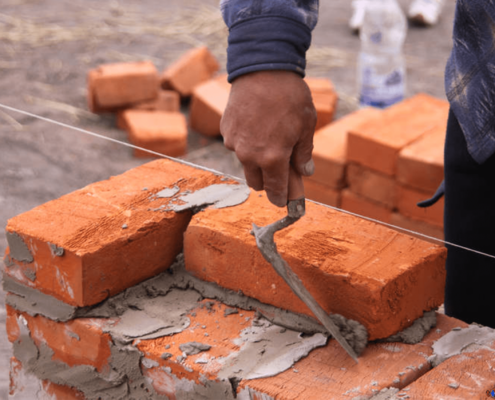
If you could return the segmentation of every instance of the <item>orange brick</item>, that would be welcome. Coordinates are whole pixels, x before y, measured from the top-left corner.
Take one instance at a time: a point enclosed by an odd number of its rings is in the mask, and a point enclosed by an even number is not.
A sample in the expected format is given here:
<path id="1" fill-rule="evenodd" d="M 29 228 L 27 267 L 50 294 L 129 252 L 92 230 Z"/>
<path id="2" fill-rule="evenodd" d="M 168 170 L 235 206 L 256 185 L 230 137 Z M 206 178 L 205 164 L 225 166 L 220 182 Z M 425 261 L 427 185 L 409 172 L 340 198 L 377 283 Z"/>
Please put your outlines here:
<path id="1" fill-rule="evenodd" d="M 463 328 L 468 325 L 463 322 L 437 313 L 437 326 L 430 331 L 420 343 L 413 345 L 398 343 L 370 343 L 359 358 L 359 364 L 355 364 L 338 344 L 333 339 L 324 347 L 315 349 L 305 358 L 297 362 L 292 369 L 283 372 L 273 377 L 241 381 L 240 390 L 247 388 L 254 399 L 276 398 L 282 400 L 324 400 L 328 399 L 339 400 L 370 398 L 384 388 L 404 388 L 430 370 L 430 364 L 426 360 L 432 353 L 431 347 L 434 342 L 454 328 L 459 327 Z"/>
<path id="2" fill-rule="evenodd" d="M 381 117 L 372 122 L 363 124 L 349 132 L 348 143 L 348 159 L 390 176 L 395 176 L 399 154 L 402 149 L 416 140 L 436 126 L 444 124 L 448 113 L 448 102 L 423 94 L 418 94 L 383 111 Z"/>
<path id="3" fill-rule="evenodd" d="M 365 121 L 369 121 L 380 114 L 380 110 L 373 108 L 365 108 L 347 115 L 317 131 L 314 138 L 314 143 L 313 158 L 315 165 L 315 173 L 311 176 L 311 180 L 338 189 L 342 188 L 345 184 L 345 169 L 347 162 L 347 135 L 349 130 L 354 128 Z"/>
<path id="4" fill-rule="evenodd" d="M 424 375 L 407 387 L 407 394 L 410 399 L 434 400 L 435 399 L 456 399 L 460 400 L 469 399 L 478 399 L 483 400 L 493 398 L 485 392 L 495 390 L 495 360 L 494 356 L 495 348 L 495 342 L 491 344 L 491 349 L 483 348 L 464 351 L 462 354 L 449 358 L 438 366 Z"/>
<path id="5" fill-rule="evenodd" d="M 317 130 L 329 124 L 333 119 L 338 99 L 338 96 L 330 79 L 326 78 L 321 78 L 307 77 L 305 80 L 309 87 L 313 100 L 314 105 L 317 112 L 317 119 L 316 130 Z"/>
<path id="6" fill-rule="evenodd" d="M 404 328 L 422 313 L 442 304 L 444 292 L 446 250 L 368 221 L 308 202 L 306 214 L 300 221 L 275 235 L 278 250 L 326 312 L 338 313 L 362 323 L 368 330 L 371 340 L 386 337 Z M 185 233 L 184 250 L 186 269 L 202 280 L 215 282 L 223 287 L 244 293 L 265 303 L 293 311 L 310 315 L 309 309 L 296 296 L 261 255 L 250 232 L 252 223 L 265 226 L 285 216 L 287 210 L 274 208 L 263 194 L 253 193 L 247 201 L 238 206 L 219 210 L 208 209 L 194 216 Z"/>
<path id="7" fill-rule="evenodd" d="M 426 222 L 412 218 L 409 218 L 399 213 L 394 212 L 391 217 L 390 223 L 395 226 L 406 229 L 411 232 L 406 232 L 399 230 L 400 231 L 410 235 L 415 236 L 421 239 L 429 241 L 433 243 L 439 244 L 439 241 L 426 238 L 423 236 L 413 234 L 416 232 L 420 234 L 430 236 L 442 240 L 444 239 L 444 235 L 443 228 L 429 224 Z"/>
<path id="8" fill-rule="evenodd" d="M 341 202 L 341 208 L 361 216 L 367 217 L 387 223 L 391 223 L 392 211 L 387 207 L 383 206 L 383 205 L 369 200 L 354 193 L 350 189 L 345 189 L 342 191 Z"/>
<path id="9" fill-rule="evenodd" d="M 315 201 L 335 207 L 340 207 L 340 202 L 341 195 L 339 190 L 333 188 L 314 181 L 309 178 L 304 178 L 304 182 L 305 194 L 306 198 Z"/>
<path id="10" fill-rule="evenodd" d="M 182 236 L 191 216 L 191 211 L 178 213 L 153 211 L 169 203 L 170 198 L 159 198 L 153 201 L 153 195 L 165 188 L 177 186 L 183 191 L 198 189 L 221 181 L 221 177 L 210 173 L 164 159 L 148 163 L 105 181 L 95 183 L 19 215 L 9 220 L 6 229 L 8 234 L 16 233 L 25 243 L 33 258 L 31 262 L 7 251 L 5 274 L 22 283 L 74 306 L 83 306 L 95 304 L 168 268 L 182 248 Z"/>
<path id="11" fill-rule="evenodd" d="M 88 72 L 88 103 L 90 110 L 96 113 L 110 111 L 133 104 L 133 103 L 155 99 L 158 95 L 159 82 L 157 70 L 154 65 L 148 61 L 142 62 L 109 64 L 108 63 Z"/>
<path id="12" fill-rule="evenodd" d="M 202 135 L 215 137 L 220 135 L 220 121 L 228 102 L 230 92 L 230 88 L 222 82 L 217 79 L 213 79 L 199 85 L 194 89 L 191 102 L 189 118 L 190 127 Z"/>
<path id="13" fill-rule="evenodd" d="M 177 92 L 170 90 L 160 90 L 157 98 L 147 101 L 137 103 L 128 107 L 131 109 L 154 111 L 177 112 L 181 111 L 180 110 L 180 96 Z M 128 128 L 125 124 L 123 117 L 125 110 L 117 111 L 117 127 L 123 130 L 127 130 Z"/>
<path id="14" fill-rule="evenodd" d="M 8 306 L 7 307 L 7 319 L 10 327 L 17 325 L 18 330 L 18 319 L 23 318 L 27 323 L 31 337 L 38 347 L 43 343 L 49 347 L 53 352 L 52 360 L 57 360 L 63 362 L 69 366 L 84 365 L 90 365 L 100 372 L 104 371 L 109 365 L 109 359 L 111 356 L 111 348 L 112 340 L 109 334 L 102 332 L 102 319 L 79 318 L 64 323 L 56 322 L 42 316 L 32 317 L 26 313 L 22 313 Z M 12 335 L 8 337 L 12 340 Z"/>
<path id="15" fill-rule="evenodd" d="M 162 88 L 167 89 L 171 88 L 179 92 L 181 96 L 186 97 L 190 96 L 197 85 L 210 79 L 219 69 L 219 65 L 216 59 L 206 46 L 191 49 L 184 54 L 164 71 L 161 77 L 161 84 Z"/>
<path id="16" fill-rule="evenodd" d="M 435 192 L 443 179 L 444 153 L 444 148 L 446 133 L 446 128 L 447 120 L 433 128 L 423 136 L 416 141 L 402 149 L 399 155 L 397 167 L 397 180 L 406 186 L 412 187 L 416 189 L 428 192 Z"/>
<path id="17" fill-rule="evenodd" d="M 351 191 L 367 199 L 378 203 L 392 210 L 395 208 L 397 200 L 396 187 L 397 185 L 395 180 L 391 177 L 354 163 L 350 163 L 347 168 L 347 175 L 346 173 L 347 182 Z"/>
<path id="18" fill-rule="evenodd" d="M 175 157 L 183 156 L 187 151 L 187 124 L 185 116 L 179 112 L 148 111 L 146 110 L 125 110 L 122 115 L 122 126 L 126 127 L 130 142 L 136 146 L 148 149 L 160 154 Z M 133 153 L 135 157 L 141 157 L 146 158 L 159 156 L 139 149 L 134 149 Z"/>
<path id="19" fill-rule="evenodd" d="M 397 207 L 399 212 L 405 216 L 429 223 L 431 225 L 441 228 L 443 227 L 444 199 L 443 197 L 435 204 L 431 207 L 423 208 L 417 206 L 418 202 L 428 199 L 433 195 L 433 192 L 428 193 L 410 188 L 399 184 L 397 187 Z"/>

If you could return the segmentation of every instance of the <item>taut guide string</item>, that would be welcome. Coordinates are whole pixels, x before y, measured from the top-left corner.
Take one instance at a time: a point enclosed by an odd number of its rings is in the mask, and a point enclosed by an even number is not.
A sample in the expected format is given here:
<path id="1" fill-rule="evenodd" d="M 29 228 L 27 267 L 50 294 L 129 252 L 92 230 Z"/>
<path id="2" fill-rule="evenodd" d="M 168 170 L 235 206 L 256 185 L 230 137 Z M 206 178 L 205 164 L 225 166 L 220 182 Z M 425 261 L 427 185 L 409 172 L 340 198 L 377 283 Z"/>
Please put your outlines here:
<path id="1" fill-rule="evenodd" d="M 214 174 L 228 177 L 241 183 L 245 183 L 245 181 L 241 178 L 233 176 L 202 166 L 183 160 L 172 157 L 147 149 L 124 142 L 93 132 L 38 115 L 12 107 L 0 103 L 0 108 L 31 117 L 75 131 L 88 135 L 136 149 L 164 158 L 195 168 L 210 172 Z M 317 204 L 341 212 L 368 220 L 375 223 L 402 231 L 407 233 L 412 234 L 434 241 L 452 246 L 484 256 L 495 259 L 495 255 L 493 255 L 472 249 L 420 233 L 390 224 L 345 210 L 311 200 L 307 200 Z"/>

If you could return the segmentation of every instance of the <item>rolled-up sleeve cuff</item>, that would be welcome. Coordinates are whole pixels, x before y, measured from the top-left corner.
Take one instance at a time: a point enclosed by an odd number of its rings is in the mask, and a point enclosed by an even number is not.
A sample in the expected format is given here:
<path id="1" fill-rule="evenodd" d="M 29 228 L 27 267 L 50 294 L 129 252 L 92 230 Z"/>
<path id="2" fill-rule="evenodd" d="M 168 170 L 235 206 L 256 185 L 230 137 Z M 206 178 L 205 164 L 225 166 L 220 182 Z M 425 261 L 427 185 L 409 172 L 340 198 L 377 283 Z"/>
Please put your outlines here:
<path id="1" fill-rule="evenodd" d="M 289 18 L 274 16 L 263 16 L 239 21 L 230 28 L 229 38 L 227 67 L 229 83 L 241 75 L 252 72 L 266 70 L 291 70 L 304 77 L 306 64 L 306 53 L 311 43 L 311 30 L 305 25 Z"/>

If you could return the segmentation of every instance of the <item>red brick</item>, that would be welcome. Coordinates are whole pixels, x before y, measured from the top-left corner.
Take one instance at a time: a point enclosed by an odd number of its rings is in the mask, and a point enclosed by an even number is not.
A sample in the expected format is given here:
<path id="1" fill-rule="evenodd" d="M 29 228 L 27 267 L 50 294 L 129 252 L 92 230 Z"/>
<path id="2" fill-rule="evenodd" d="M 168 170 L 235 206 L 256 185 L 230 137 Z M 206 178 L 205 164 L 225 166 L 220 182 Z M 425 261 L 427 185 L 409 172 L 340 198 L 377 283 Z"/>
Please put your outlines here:
<path id="1" fill-rule="evenodd" d="M 324 399 L 341 400 L 364 398 L 370 398 L 382 389 L 394 387 L 402 389 L 430 370 L 430 365 L 426 359 L 432 354 L 431 344 L 457 326 L 463 328 L 468 325 L 463 322 L 437 313 L 437 326 L 430 331 L 420 343 L 413 345 L 398 343 L 370 343 L 359 358 L 359 364 L 354 363 L 336 341 L 332 340 L 324 347 L 315 349 L 305 358 L 297 362 L 292 369 L 283 372 L 273 377 L 251 380 L 245 380 L 240 383 L 240 388 L 249 388 L 254 396 L 259 395 L 258 399 L 273 398 L 280 400 L 320 400 Z M 425 397 L 411 397 L 411 399 L 425 399 Z"/>
<path id="2" fill-rule="evenodd" d="M 18 319 L 23 318 L 27 323 L 31 337 L 38 347 L 43 343 L 49 347 L 53 352 L 52 360 L 57 360 L 66 364 L 71 367 L 78 365 L 90 365 L 100 372 L 109 367 L 109 359 L 111 356 L 111 348 L 112 340 L 109 334 L 102 332 L 102 319 L 81 318 L 62 323 L 54 321 L 39 315 L 34 318 L 26 313 L 22 313 L 8 306 L 7 307 L 7 317 L 9 329 L 17 325 L 18 330 Z M 9 339 L 13 339 L 13 335 L 9 335 Z"/>
<path id="3" fill-rule="evenodd" d="M 305 80 L 309 87 L 317 113 L 317 119 L 316 130 L 317 130 L 329 124 L 333 119 L 338 100 L 338 96 L 332 83 L 329 78 L 321 78 L 307 77 Z"/>
<path id="4" fill-rule="evenodd" d="M 157 98 L 147 101 L 142 102 L 129 106 L 130 109 L 146 110 L 151 111 L 180 112 L 180 96 L 177 92 L 170 90 L 160 90 Z M 123 117 L 125 110 L 121 110 L 117 112 L 117 127 L 123 130 L 127 130 L 128 128 L 125 124 Z"/>
<path id="5" fill-rule="evenodd" d="M 394 212 L 391 217 L 390 223 L 395 226 L 406 229 L 410 232 L 405 232 L 405 233 L 436 244 L 440 244 L 439 240 L 432 240 L 420 235 L 415 235 L 414 233 L 425 235 L 442 240 L 444 239 L 444 235 L 443 228 L 429 224 L 423 221 L 412 218 L 409 218 L 399 213 Z"/>
<path id="6" fill-rule="evenodd" d="M 88 73 L 88 103 L 90 110 L 96 113 L 111 111 L 123 107 L 128 106 L 134 103 L 153 99 L 158 96 L 159 81 L 157 71 L 154 65 L 148 61 L 142 61 L 144 62 L 108 64 L 102 65 Z"/>
<path id="7" fill-rule="evenodd" d="M 191 101 L 189 119 L 190 127 L 197 132 L 206 136 L 216 137 L 220 135 L 220 121 L 227 105 L 230 92 L 230 87 L 226 85 L 221 81 L 217 79 L 213 79 L 199 85 L 194 89 Z"/>
<path id="8" fill-rule="evenodd" d="M 416 189 L 428 192 L 435 192 L 443 179 L 444 153 L 444 148 L 446 133 L 446 126 L 447 120 L 433 128 L 423 136 L 416 141 L 402 149 L 399 155 L 397 167 L 397 180 L 406 186 L 412 187 Z"/>
<path id="9" fill-rule="evenodd" d="M 389 208 L 360 196 L 347 189 L 343 189 L 341 197 L 341 208 L 350 212 L 357 214 L 358 216 L 362 216 L 374 219 L 382 222 L 389 223 L 391 222 L 392 212 Z"/>
<path id="10" fill-rule="evenodd" d="M 184 155 L 187 151 L 187 122 L 185 116 L 179 112 L 148 111 L 146 110 L 125 110 L 122 115 L 122 125 L 126 128 L 130 142 L 134 145 L 140 147 L 168 156 L 177 157 Z M 153 154 L 140 149 L 133 149 L 133 156 L 147 158 L 160 156 Z"/>
<path id="11" fill-rule="evenodd" d="M 207 47 L 203 46 L 189 50 L 167 68 L 166 68 L 161 77 L 161 84 L 162 88 L 167 89 L 171 88 L 179 92 L 181 96 L 186 97 L 190 96 L 197 85 L 210 79 L 219 69 L 219 65 L 216 59 Z"/>
<path id="12" fill-rule="evenodd" d="M 314 181 L 309 178 L 304 178 L 304 182 L 305 194 L 306 198 L 315 201 L 335 207 L 340 207 L 341 197 L 340 191 L 331 187 L 322 184 Z"/>
<path id="13" fill-rule="evenodd" d="M 314 143 L 313 158 L 315 165 L 315 173 L 309 178 L 313 181 L 338 189 L 342 188 L 345 184 L 345 169 L 347 162 L 347 135 L 349 130 L 354 128 L 365 121 L 369 121 L 380 114 L 380 110 L 373 108 L 365 108 L 347 115 L 317 131 L 314 138 Z"/>
<path id="14" fill-rule="evenodd" d="M 338 313 L 362 323 L 368 330 L 371 340 L 386 337 L 404 328 L 425 311 L 443 304 L 446 250 L 368 221 L 308 202 L 306 215 L 294 225 L 275 235 L 278 250 L 323 308 L 328 312 Z M 265 303 L 300 313 L 311 315 L 307 307 L 296 296 L 263 258 L 256 246 L 254 237 L 250 233 L 252 223 L 265 226 L 285 216 L 286 210 L 274 208 L 263 194 L 253 193 L 247 201 L 238 206 L 220 210 L 207 209 L 193 217 L 185 233 L 184 248 L 186 267 L 193 274 L 203 280 L 215 282 L 223 287 L 244 293 Z"/>
<path id="15" fill-rule="evenodd" d="M 399 154 L 402 149 L 416 140 L 436 126 L 444 124 L 447 117 L 448 107 L 448 102 L 423 94 L 419 94 L 385 109 L 380 117 L 372 122 L 362 124 L 349 132 L 348 143 L 348 159 L 390 176 L 395 176 Z"/>
<path id="16" fill-rule="evenodd" d="M 378 203 L 392 210 L 395 208 L 397 200 L 396 187 L 397 185 L 395 180 L 391 177 L 355 163 L 350 163 L 347 168 L 347 175 L 346 173 L 347 182 L 351 191 L 367 199 Z"/>
<path id="17" fill-rule="evenodd" d="M 448 359 L 424 375 L 407 387 L 407 394 L 412 399 L 422 399 L 426 400 L 443 399 L 456 399 L 460 400 L 469 399 L 478 399 L 483 400 L 493 398 L 485 393 L 488 390 L 495 390 L 495 341 L 491 346 L 492 349 L 482 348 L 470 351 L 465 351 L 461 354 Z"/>
<path id="18" fill-rule="evenodd" d="M 34 258 L 34 262 L 19 261 L 11 258 L 7 251 L 7 261 L 12 260 L 13 265 L 5 269 L 5 273 L 20 282 L 74 306 L 83 306 L 95 304 L 168 268 L 182 248 L 183 234 L 191 216 L 189 211 L 178 213 L 152 211 L 169 203 L 170 198 L 149 199 L 152 195 L 165 188 L 177 185 L 182 191 L 198 189 L 221 181 L 221 177 L 210 173 L 167 160 L 156 160 L 105 181 L 95 183 L 19 215 L 9 220 L 6 229 L 8 233 L 16 232 L 25 242 Z M 49 244 L 64 248 L 63 256 L 56 256 Z"/>
<path id="19" fill-rule="evenodd" d="M 399 184 L 397 187 L 397 207 L 399 212 L 405 216 L 429 223 L 431 225 L 441 228 L 443 227 L 444 199 L 443 197 L 435 204 L 431 207 L 423 208 L 417 206 L 417 203 L 432 197 L 433 192 L 425 192 L 416 190 Z"/>

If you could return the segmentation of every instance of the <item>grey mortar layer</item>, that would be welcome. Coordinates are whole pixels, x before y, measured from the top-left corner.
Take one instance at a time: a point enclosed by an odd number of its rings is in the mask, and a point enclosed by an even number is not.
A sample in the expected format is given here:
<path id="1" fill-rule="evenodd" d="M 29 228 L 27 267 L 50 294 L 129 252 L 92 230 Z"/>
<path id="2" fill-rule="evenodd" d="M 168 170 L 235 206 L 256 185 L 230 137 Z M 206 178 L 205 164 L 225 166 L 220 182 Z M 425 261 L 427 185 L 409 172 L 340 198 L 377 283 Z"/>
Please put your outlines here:
<path id="1" fill-rule="evenodd" d="M 453 356 L 463 353 L 468 353 L 483 348 L 493 352 L 493 358 L 495 358 L 495 350 L 489 346 L 491 343 L 495 342 L 495 329 L 487 327 L 483 327 L 476 325 L 471 325 L 463 329 L 451 331 L 438 340 L 433 343 L 433 355 L 428 358 L 434 368 L 444 361 Z"/>
<path id="2" fill-rule="evenodd" d="M 28 247 L 20 235 L 15 232 L 6 232 L 6 236 L 7 240 L 10 250 L 10 257 L 18 261 L 23 262 L 32 263 L 34 260 L 33 256 L 30 251 Z"/>
<path id="3" fill-rule="evenodd" d="M 219 209 L 234 206 L 242 203 L 247 200 L 250 194 L 250 190 L 248 186 L 240 184 L 214 184 L 192 192 L 185 192 L 173 198 L 166 208 L 162 211 L 172 211 L 179 212 L 191 209 L 201 209 L 207 206 Z M 169 198 L 174 196 L 178 192 L 174 188 L 166 188 L 156 195 L 158 197 L 165 197 Z"/>

